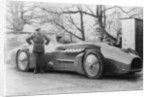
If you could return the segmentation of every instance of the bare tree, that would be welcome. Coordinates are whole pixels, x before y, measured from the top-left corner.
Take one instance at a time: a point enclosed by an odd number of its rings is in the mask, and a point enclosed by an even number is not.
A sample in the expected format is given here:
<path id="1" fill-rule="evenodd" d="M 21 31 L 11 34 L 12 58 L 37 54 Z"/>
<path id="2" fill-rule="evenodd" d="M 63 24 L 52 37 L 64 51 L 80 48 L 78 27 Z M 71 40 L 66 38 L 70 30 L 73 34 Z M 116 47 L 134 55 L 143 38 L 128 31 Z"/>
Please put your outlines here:
<path id="1" fill-rule="evenodd" d="M 59 22 L 55 23 L 55 24 L 61 28 L 66 32 L 69 33 L 77 38 L 81 40 L 85 40 L 85 33 L 83 17 L 85 15 L 87 15 L 95 18 L 96 22 L 96 23 L 99 27 L 97 28 L 97 32 L 100 32 L 98 33 L 102 36 L 101 39 L 102 41 L 104 37 L 105 38 L 106 38 L 115 43 L 117 42 L 117 38 L 115 38 L 115 37 L 111 35 L 111 33 L 107 31 L 107 26 L 112 27 L 111 25 L 117 26 L 113 24 L 114 20 L 113 18 L 108 22 L 110 22 L 109 24 L 107 23 L 109 15 L 108 17 L 107 12 L 108 11 L 116 9 L 120 10 L 122 14 L 123 13 L 125 14 L 129 17 L 134 17 L 135 15 L 134 11 L 136 10 L 136 7 L 132 7 L 131 9 L 127 10 L 126 11 L 123 7 L 117 6 L 112 6 L 110 7 L 102 5 L 97 5 L 96 8 L 95 13 L 88 5 L 77 5 L 77 9 L 75 10 L 70 8 L 64 9 L 63 9 L 60 11 L 49 10 L 47 9 L 43 6 L 41 8 L 42 10 L 47 12 L 51 14 L 56 14 L 61 16 L 65 15 L 69 15 L 70 22 L 81 34 L 81 36 L 79 36 L 75 34 L 74 33 L 74 32 L 68 29 L 67 28 L 63 23 L 57 23 Z M 73 15 L 78 15 L 76 14 L 80 15 L 80 26 L 74 22 L 74 19 L 70 16 Z M 120 29 L 116 28 L 116 33 L 120 32 Z M 112 16 L 117 13 L 112 13 L 114 14 L 110 16 Z M 83 6 L 84 6 L 84 10 L 83 7 Z M 132 15 L 130 14 L 133 13 Z M 120 19 L 119 17 L 118 19 Z"/>
<path id="2" fill-rule="evenodd" d="M 73 13 L 69 12 L 69 8 L 66 8 L 66 13 L 62 11 L 58 12 L 55 11 L 55 12 L 51 10 L 46 9 L 43 5 L 42 3 L 40 7 L 43 11 L 44 11 L 50 14 L 51 15 L 57 16 L 58 17 L 62 19 L 62 20 L 57 21 L 54 19 L 50 19 L 49 21 L 47 20 L 43 22 L 46 22 L 47 21 L 56 25 L 60 28 L 63 29 L 63 30 L 71 35 L 71 37 L 73 36 L 80 40 L 83 40 L 84 42 L 85 38 L 85 34 L 84 25 L 83 16 L 82 9 L 83 11 L 82 6 L 83 5 L 77 5 L 75 6 L 77 9 L 79 13 L 76 14 L 78 14 L 80 18 L 79 23 L 80 21 L 80 25 L 77 24 L 74 20 L 71 14 Z M 75 28 L 72 30 L 68 29 L 65 24 L 68 20 L 69 24 L 70 22 L 69 27 L 71 26 Z M 81 37 L 80 35 L 77 35 L 73 32 L 76 32 L 76 30 L 81 33 Z M 66 19 L 66 17 L 68 18 L 64 21 L 66 22 L 62 22 L 62 21 L 65 16 Z"/>
<path id="3" fill-rule="evenodd" d="M 73 18 L 69 15 L 70 17 L 70 19 L 71 25 L 72 23 L 81 34 L 82 37 L 81 40 L 85 40 L 85 32 L 84 25 L 83 16 L 82 9 L 83 11 L 82 6 L 83 5 L 77 5 L 78 11 L 79 9 L 80 22 L 80 27 L 78 27 L 78 25 L 74 22 Z"/>
<path id="4" fill-rule="evenodd" d="M 32 17 L 33 19 L 32 15 L 33 7 L 30 7 L 25 9 L 25 5 L 24 2 L 18 1 L 9 1 L 7 7 L 7 18 L 6 16 L 7 20 L 7 27 L 10 31 L 15 33 L 22 32 L 24 28 L 24 25 L 29 24 L 29 26 L 32 22 L 31 21 Z"/>
<path id="5" fill-rule="evenodd" d="M 79 31 L 81 32 L 82 38 L 77 37 L 78 39 L 85 40 L 85 33 L 84 28 L 83 15 L 88 15 L 95 18 L 97 23 L 99 26 L 98 33 L 99 31 L 101 35 L 102 33 L 104 37 L 104 35 L 115 41 L 117 40 L 109 34 L 106 30 L 105 27 L 106 29 L 106 16 L 105 12 L 108 10 L 115 8 L 113 7 L 106 9 L 105 10 L 105 6 L 101 5 L 97 5 L 96 8 L 96 13 L 95 13 L 86 5 L 77 5 L 77 10 L 70 10 L 72 9 L 63 10 L 60 12 L 49 10 L 45 9 L 47 8 L 42 7 L 42 9 L 50 13 L 62 15 L 67 14 L 71 14 L 71 15 L 75 14 L 79 14 L 80 16 L 80 27 L 77 26 L 77 24 L 75 24 L 72 18 L 70 18 L 71 22 L 78 30 Z M 63 29 L 67 31 L 65 32 L 68 32 L 63 25 L 63 28 L 62 25 L 60 25 L 56 24 L 59 26 Z M 90 11 L 83 10 L 82 6 L 84 6 Z"/>

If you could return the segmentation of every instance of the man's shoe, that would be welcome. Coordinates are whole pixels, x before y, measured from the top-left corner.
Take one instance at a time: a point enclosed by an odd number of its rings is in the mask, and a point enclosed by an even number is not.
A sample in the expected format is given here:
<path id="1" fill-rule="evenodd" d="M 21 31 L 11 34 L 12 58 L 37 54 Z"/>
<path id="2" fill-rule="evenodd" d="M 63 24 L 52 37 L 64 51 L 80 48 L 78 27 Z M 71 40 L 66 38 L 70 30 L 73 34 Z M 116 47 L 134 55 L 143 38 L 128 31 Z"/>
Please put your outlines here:
<path id="1" fill-rule="evenodd" d="M 39 72 L 43 73 L 46 71 L 42 70 Z"/>
<path id="2" fill-rule="evenodd" d="M 37 72 L 35 69 L 33 73 L 36 74 Z"/>

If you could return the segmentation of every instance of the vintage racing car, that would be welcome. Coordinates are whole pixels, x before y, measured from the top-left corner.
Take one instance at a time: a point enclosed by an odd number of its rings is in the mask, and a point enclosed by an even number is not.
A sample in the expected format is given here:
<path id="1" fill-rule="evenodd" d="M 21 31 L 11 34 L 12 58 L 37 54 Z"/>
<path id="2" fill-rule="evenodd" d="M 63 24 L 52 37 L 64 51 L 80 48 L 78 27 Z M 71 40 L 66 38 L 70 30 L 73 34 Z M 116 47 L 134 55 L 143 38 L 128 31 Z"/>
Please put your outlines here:
<path id="1" fill-rule="evenodd" d="M 110 73 L 111 74 L 126 74 L 138 72 L 142 70 L 143 64 L 142 60 L 137 54 L 130 52 L 124 50 L 113 46 L 111 46 L 105 43 L 97 42 L 78 42 L 80 43 L 64 44 L 57 44 L 54 50 L 51 50 L 51 45 L 45 47 L 46 51 L 45 52 L 44 60 L 43 64 L 45 64 L 45 69 L 47 70 L 71 71 L 79 73 L 85 75 L 90 78 L 100 78 L 104 74 Z M 17 68 L 21 71 L 26 72 L 29 70 L 34 68 L 35 64 L 35 62 L 32 51 L 32 46 L 26 45 L 21 48 L 17 50 L 16 55 L 16 62 Z"/>

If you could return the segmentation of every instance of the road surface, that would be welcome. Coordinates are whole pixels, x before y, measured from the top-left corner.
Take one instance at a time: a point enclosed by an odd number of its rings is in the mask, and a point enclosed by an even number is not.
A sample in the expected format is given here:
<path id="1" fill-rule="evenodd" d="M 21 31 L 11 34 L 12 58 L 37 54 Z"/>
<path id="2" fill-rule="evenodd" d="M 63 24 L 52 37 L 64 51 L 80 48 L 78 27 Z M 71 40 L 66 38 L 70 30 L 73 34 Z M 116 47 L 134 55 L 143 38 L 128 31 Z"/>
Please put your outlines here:
<path id="1" fill-rule="evenodd" d="M 41 74 L 34 74 L 31 72 L 21 72 L 16 69 L 15 70 L 15 66 L 7 65 L 6 70 L 6 76 L 7 74 L 6 81 L 6 92 L 7 96 L 14 95 L 28 95 L 47 94 L 66 93 L 70 93 L 89 92 L 98 92 L 103 91 L 130 90 L 142 90 L 143 88 L 143 80 L 142 73 L 138 73 L 133 76 L 119 76 L 109 75 L 105 76 L 101 79 L 91 79 L 87 78 L 84 76 L 79 74 L 68 72 L 49 72 Z"/>

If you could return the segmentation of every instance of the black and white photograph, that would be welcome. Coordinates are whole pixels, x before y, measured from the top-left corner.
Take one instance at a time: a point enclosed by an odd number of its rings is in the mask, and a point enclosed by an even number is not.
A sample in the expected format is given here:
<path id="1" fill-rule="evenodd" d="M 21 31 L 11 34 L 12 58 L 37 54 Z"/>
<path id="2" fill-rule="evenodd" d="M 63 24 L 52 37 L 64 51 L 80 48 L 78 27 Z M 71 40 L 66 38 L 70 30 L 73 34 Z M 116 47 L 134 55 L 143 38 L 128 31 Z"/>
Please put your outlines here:
<path id="1" fill-rule="evenodd" d="M 6 66 L 6 85 L 5 90 L 6 96 L 21 96 L 44 95 L 79 93 L 105 92 L 118 91 L 124 91 L 143 90 L 143 61 L 144 57 L 143 50 L 143 7 L 137 6 L 104 5 L 105 4 L 84 4 L 44 2 L 23 1 L 7 0 L 6 5 L 6 26 L 4 50 L 4 59 Z"/>

